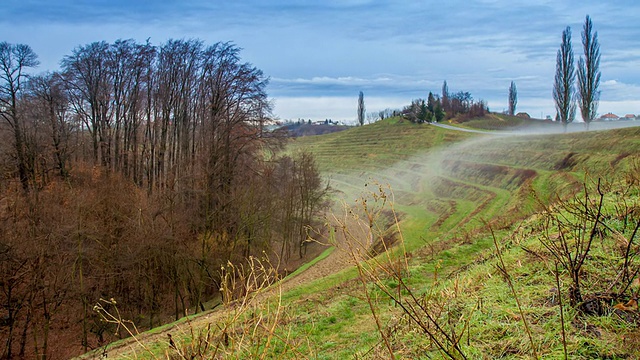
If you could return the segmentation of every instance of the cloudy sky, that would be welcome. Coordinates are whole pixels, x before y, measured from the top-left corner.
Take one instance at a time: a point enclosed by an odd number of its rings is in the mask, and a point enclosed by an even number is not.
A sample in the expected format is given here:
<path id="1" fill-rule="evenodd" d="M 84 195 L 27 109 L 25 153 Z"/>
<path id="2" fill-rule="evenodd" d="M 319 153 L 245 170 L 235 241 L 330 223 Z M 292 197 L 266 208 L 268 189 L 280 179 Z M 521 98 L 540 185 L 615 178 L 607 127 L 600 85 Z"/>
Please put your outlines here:
<path id="1" fill-rule="evenodd" d="M 314 119 L 355 120 L 358 92 L 364 91 L 367 111 L 378 111 L 387 108 L 400 108 L 416 98 L 425 98 L 430 90 L 439 94 L 443 80 L 447 81 L 451 92 L 469 91 L 475 99 L 485 99 L 492 111 L 503 111 L 507 106 L 507 93 L 510 82 L 515 80 L 518 91 L 518 111 L 525 111 L 536 117 L 555 114 L 551 95 L 555 66 L 555 58 L 563 29 L 571 25 L 576 59 L 581 52 L 580 34 L 586 14 L 591 16 L 601 44 L 602 92 L 599 113 L 613 112 L 619 115 L 640 113 L 640 3 L 636 0 L 611 1 L 593 0 L 574 1 L 554 0 L 525 1 L 515 0 L 380 1 L 368 0 L 239 0 L 231 1 L 199 0 L 169 1 L 130 0 L 4 0 L 0 8 L 0 41 L 29 44 L 39 56 L 41 64 L 37 71 L 57 70 L 61 59 L 77 46 L 100 40 L 133 39 L 143 43 L 148 37 L 153 44 L 159 45 L 171 38 L 197 38 L 211 44 L 220 41 L 232 41 L 242 48 L 243 60 L 252 63 L 270 77 L 269 94 L 275 103 L 275 115 L 282 119 Z"/>

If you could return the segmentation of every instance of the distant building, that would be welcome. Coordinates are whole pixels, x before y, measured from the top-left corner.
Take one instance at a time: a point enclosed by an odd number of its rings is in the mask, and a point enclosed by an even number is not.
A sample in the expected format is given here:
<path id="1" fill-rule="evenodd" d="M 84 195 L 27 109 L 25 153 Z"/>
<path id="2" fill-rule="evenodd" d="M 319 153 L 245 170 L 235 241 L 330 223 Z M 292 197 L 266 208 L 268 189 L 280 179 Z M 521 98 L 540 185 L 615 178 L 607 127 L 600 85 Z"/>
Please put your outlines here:
<path id="1" fill-rule="evenodd" d="M 633 114 L 626 114 L 624 118 L 622 119 L 629 120 L 635 120 L 636 118 L 637 117 Z"/>
<path id="2" fill-rule="evenodd" d="M 609 112 L 609 113 L 602 115 L 598 120 L 605 121 L 619 120 L 619 116 L 618 116 L 614 114 Z"/>
<path id="3" fill-rule="evenodd" d="M 531 119 L 531 117 L 528 113 L 524 112 L 520 112 L 516 114 L 516 118 L 517 117 L 525 119 Z"/>

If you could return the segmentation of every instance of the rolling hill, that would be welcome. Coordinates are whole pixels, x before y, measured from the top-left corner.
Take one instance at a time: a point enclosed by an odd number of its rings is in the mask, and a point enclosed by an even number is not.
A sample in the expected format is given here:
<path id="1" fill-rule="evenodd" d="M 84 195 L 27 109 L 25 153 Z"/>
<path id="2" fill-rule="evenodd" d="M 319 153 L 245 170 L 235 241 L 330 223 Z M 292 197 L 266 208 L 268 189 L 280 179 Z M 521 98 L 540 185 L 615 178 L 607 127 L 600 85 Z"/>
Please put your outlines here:
<path id="1" fill-rule="evenodd" d="M 313 152 L 319 167 L 334 191 L 334 207 L 326 219 L 326 231 L 313 235 L 317 241 L 335 245 L 314 262 L 277 284 L 250 282 L 256 291 L 198 318 L 183 320 L 181 324 L 136 337 L 143 346 L 131 340 L 108 356 L 194 358 L 412 358 L 523 358 L 527 357 L 630 358 L 640 357 L 637 307 L 639 254 L 637 232 L 640 219 L 640 127 L 603 131 L 538 135 L 503 135 L 463 132 L 424 124 L 418 125 L 394 118 L 369 125 L 320 136 L 295 138 L 287 150 Z M 500 119 L 473 120 L 470 127 L 492 130 Z M 571 304 L 577 296 L 571 292 L 575 273 L 582 291 L 579 303 Z M 572 259 L 583 253 L 583 267 L 572 273 Z M 303 278 L 315 269 L 323 269 L 314 277 Z"/>

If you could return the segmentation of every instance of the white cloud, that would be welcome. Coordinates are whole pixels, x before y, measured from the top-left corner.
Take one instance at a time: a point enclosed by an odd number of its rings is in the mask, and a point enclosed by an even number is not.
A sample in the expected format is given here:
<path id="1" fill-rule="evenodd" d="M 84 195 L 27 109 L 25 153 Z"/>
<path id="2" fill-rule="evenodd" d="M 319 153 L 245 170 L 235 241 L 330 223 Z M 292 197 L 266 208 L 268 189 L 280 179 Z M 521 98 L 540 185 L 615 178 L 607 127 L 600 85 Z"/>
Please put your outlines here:
<path id="1" fill-rule="evenodd" d="M 276 109 L 281 117 L 327 118 L 344 119 L 355 118 L 354 102 L 358 91 L 364 91 L 370 108 L 376 108 L 374 97 L 380 100 L 380 107 L 404 106 L 413 98 L 426 96 L 429 91 L 439 92 L 443 80 L 447 80 L 451 91 L 468 91 L 477 99 L 487 100 L 491 109 L 499 111 L 506 105 L 507 88 L 511 80 L 516 81 L 519 94 L 519 108 L 537 115 L 554 113 L 551 97 L 556 55 L 562 30 L 568 25 L 572 27 L 576 59 L 580 52 L 580 31 L 586 13 L 592 15 L 601 43 L 603 76 L 601 110 L 610 105 L 613 112 L 621 112 L 640 100 L 640 50 L 632 45 L 640 35 L 640 27 L 635 26 L 640 4 L 636 0 L 620 3 L 586 0 L 581 2 L 481 0 L 455 0 L 428 7 L 423 1 L 331 0 L 327 2 L 284 0 L 265 1 L 252 0 L 233 2 L 188 1 L 188 6 L 167 3 L 157 4 L 151 10 L 138 3 L 117 0 L 108 4 L 77 4 L 70 0 L 53 3 L 42 0 L 12 1 L 3 7 L 11 15 L 0 19 L 0 30 L 6 41 L 29 44 L 41 56 L 41 70 L 55 70 L 59 61 L 77 46 L 94 41 L 133 38 L 141 42 L 148 38 L 157 46 L 169 38 L 200 38 L 206 42 L 233 41 L 245 50 L 240 55 L 272 78 L 268 91 L 280 104 Z"/>
<path id="2" fill-rule="evenodd" d="M 343 77 L 337 77 L 319 76 L 321 77 L 287 79 L 281 78 L 272 78 L 271 81 L 275 83 L 283 83 L 304 84 L 327 85 L 350 85 L 348 86 L 357 85 L 383 83 L 388 83 L 392 81 L 392 79 L 388 77 L 384 77 L 369 79 L 349 76 Z"/>
<path id="3" fill-rule="evenodd" d="M 605 81 L 601 83 L 600 89 L 602 94 L 601 96 L 601 100 L 609 101 L 614 102 L 627 102 L 631 101 L 640 100 L 640 85 L 636 84 L 631 84 L 620 81 L 616 79 L 611 79 Z"/>
<path id="4" fill-rule="evenodd" d="M 342 87 L 346 89 L 351 88 L 350 91 L 355 88 L 361 88 L 363 87 L 375 89 L 376 87 L 387 88 L 391 87 L 395 89 L 427 89 L 431 86 L 439 86 L 438 82 L 422 79 L 416 76 L 405 76 L 393 74 L 384 74 L 382 75 L 375 75 L 368 78 L 353 76 L 329 77 L 331 76 L 317 76 L 309 78 L 288 78 L 272 77 L 270 80 L 272 84 L 281 87 L 302 85 L 310 87 L 317 87 L 321 89 L 326 86 L 333 86 Z"/>
<path id="5" fill-rule="evenodd" d="M 640 100 L 626 100 L 622 101 L 610 100 L 606 100 L 604 101 L 600 101 L 599 106 L 598 114 L 600 115 L 605 114 L 610 112 L 618 115 L 623 116 L 627 114 L 631 114 L 640 115 Z"/>

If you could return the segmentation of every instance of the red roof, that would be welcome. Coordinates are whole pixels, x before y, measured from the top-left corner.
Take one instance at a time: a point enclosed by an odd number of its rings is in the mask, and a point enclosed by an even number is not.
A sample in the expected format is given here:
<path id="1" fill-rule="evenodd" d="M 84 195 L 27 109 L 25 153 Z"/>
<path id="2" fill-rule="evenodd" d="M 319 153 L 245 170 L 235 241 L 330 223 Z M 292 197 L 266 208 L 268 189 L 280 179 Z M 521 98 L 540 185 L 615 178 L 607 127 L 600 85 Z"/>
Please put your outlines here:
<path id="1" fill-rule="evenodd" d="M 601 118 L 606 119 L 616 119 L 620 118 L 616 115 L 612 113 L 609 113 L 602 115 Z"/>

